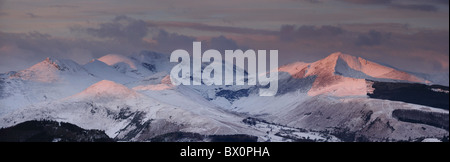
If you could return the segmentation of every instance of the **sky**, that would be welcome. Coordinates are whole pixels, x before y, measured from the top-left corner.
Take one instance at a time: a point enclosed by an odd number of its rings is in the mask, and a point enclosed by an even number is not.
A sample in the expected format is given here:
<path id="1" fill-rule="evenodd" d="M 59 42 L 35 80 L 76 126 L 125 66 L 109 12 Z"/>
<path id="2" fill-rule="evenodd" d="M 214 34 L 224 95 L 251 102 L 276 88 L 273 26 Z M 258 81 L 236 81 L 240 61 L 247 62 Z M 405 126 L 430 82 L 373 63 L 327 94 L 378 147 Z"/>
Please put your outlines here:
<path id="1" fill-rule="evenodd" d="M 203 49 L 232 50 L 236 49 L 279 50 L 279 65 L 298 61 L 309 62 L 317 61 L 335 52 L 341 52 L 392 66 L 405 71 L 436 75 L 449 74 L 449 0 L 443 0 L 188 0 L 63 0 L 0 0 L 0 73 L 25 69 L 49 57 L 61 59 L 71 59 L 81 64 L 110 53 L 129 55 L 145 50 L 157 51 L 168 54 L 177 49 L 192 50 L 192 41 L 202 41 Z"/>

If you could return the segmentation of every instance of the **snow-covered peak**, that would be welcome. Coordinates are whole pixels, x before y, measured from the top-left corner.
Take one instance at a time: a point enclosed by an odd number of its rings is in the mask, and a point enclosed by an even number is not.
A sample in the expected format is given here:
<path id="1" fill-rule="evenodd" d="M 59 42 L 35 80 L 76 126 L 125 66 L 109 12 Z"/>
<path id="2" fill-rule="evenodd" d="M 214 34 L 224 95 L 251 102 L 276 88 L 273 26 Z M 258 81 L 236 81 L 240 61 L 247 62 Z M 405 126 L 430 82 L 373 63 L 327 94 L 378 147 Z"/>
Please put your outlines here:
<path id="1" fill-rule="evenodd" d="M 279 68 L 279 71 L 289 73 L 291 78 L 302 79 L 309 77 L 315 77 L 314 82 L 308 93 L 310 95 L 330 94 L 339 96 L 356 95 L 365 95 L 367 90 L 365 79 L 374 80 L 398 82 L 398 81 L 405 82 L 429 83 L 426 80 L 405 72 L 401 71 L 369 61 L 360 57 L 357 57 L 339 52 L 337 52 L 330 55 L 325 58 L 312 63 L 306 63 L 298 62 L 286 65 Z"/>
<path id="2" fill-rule="evenodd" d="M 117 54 L 109 54 L 97 59 L 100 61 L 101 61 L 110 66 L 113 66 L 122 63 L 127 65 L 131 68 L 133 69 L 137 69 L 136 65 L 130 58 Z"/>
<path id="3" fill-rule="evenodd" d="M 337 52 L 332 54 L 325 58 L 315 62 L 308 64 L 309 63 L 298 62 L 286 65 L 279 68 L 279 72 L 286 72 L 290 74 L 295 78 L 301 78 L 309 76 L 322 76 L 326 75 L 330 76 L 335 75 L 358 79 L 366 79 L 388 81 L 402 81 L 409 82 L 428 83 L 428 81 L 424 79 L 408 73 L 367 60 L 363 58 Z"/>
<path id="4" fill-rule="evenodd" d="M 47 69 L 55 69 L 61 71 L 67 71 L 76 72 L 84 69 L 77 63 L 71 60 L 62 59 L 60 60 L 54 58 L 48 57 L 43 61 L 41 62 L 36 64 L 26 70 L 35 71 L 39 71 Z"/>
<path id="5" fill-rule="evenodd" d="M 172 67 L 176 65 L 175 63 L 171 63 L 169 57 L 169 55 L 164 54 L 151 51 L 142 51 L 138 53 L 131 56 L 131 59 L 136 60 L 143 67 L 147 70 L 154 72 L 169 72 L 172 68 Z"/>
<path id="6" fill-rule="evenodd" d="M 43 61 L 36 64 L 27 69 L 18 72 L 10 76 L 13 78 L 19 78 L 24 80 L 28 80 L 47 83 L 55 82 L 60 80 L 60 74 L 74 74 L 78 73 L 87 74 L 87 73 L 84 68 L 75 62 L 71 60 L 59 60 L 52 58 L 48 57 Z"/>
<path id="7" fill-rule="evenodd" d="M 102 62 L 113 68 L 117 71 L 126 75 L 133 78 L 137 78 L 142 79 L 150 76 L 156 73 L 161 72 L 169 72 L 176 64 L 169 62 L 169 56 L 164 54 L 148 51 L 142 51 L 142 52 L 129 56 L 125 56 L 114 54 L 109 54 L 102 57 L 97 60 Z"/>
<path id="8" fill-rule="evenodd" d="M 356 78 L 373 79 L 380 79 L 412 82 L 427 83 L 426 80 L 413 75 L 390 67 L 384 66 L 379 64 L 362 58 L 349 55 L 340 55 L 337 60 L 335 69 L 336 73 L 344 76 Z"/>
<path id="9" fill-rule="evenodd" d="M 83 66 L 88 72 L 92 74 L 96 77 L 102 80 L 110 80 L 122 84 L 132 82 L 136 80 L 136 78 L 131 77 L 121 73 L 111 66 L 108 65 L 103 62 L 96 59 L 95 59 L 90 62 L 86 64 Z"/>
<path id="10" fill-rule="evenodd" d="M 73 98 L 78 98 L 92 100 L 94 99 L 97 100 L 105 99 L 110 100 L 122 98 L 122 99 L 131 98 L 135 98 L 139 96 L 139 94 L 133 90 L 132 90 L 121 84 L 116 83 L 112 81 L 104 80 L 102 80 L 92 85 L 83 91 L 73 96 Z"/>
<path id="11" fill-rule="evenodd" d="M 341 57 L 354 57 L 348 54 L 345 54 L 341 52 L 336 52 L 331 54 L 330 55 L 323 59 L 321 60 L 335 60 Z"/>

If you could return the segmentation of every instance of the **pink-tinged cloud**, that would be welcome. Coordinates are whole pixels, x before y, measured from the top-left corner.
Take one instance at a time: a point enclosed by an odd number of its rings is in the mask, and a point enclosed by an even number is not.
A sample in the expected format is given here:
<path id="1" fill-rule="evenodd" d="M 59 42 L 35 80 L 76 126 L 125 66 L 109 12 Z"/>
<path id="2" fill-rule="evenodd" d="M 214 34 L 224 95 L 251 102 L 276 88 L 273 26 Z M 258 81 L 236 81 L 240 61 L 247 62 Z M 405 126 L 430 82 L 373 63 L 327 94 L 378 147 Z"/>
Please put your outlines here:
<path id="1" fill-rule="evenodd" d="M 241 27 L 225 26 L 210 25 L 198 23 L 182 22 L 173 22 L 175 21 L 169 22 L 161 22 L 147 21 L 150 26 L 160 27 L 165 28 L 171 28 L 169 27 L 178 28 L 187 28 L 197 30 L 209 31 L 214 32 L 232 33 L 237 34 L 262 34 L 264 35 L 275 34 L 278 32 L 267 30 L 259 29 L 245 28 Z"/>
<path id="2" fill-rule="evenodd" d="M 371 5 L 384 5 L 391 8 L 396 9 L 412 10 L 417 11 L 433 12 L 437 12 L 439 9 L 439 5 L 447 5 L 448 7 L 448 0 L 407 0 L 409 1 L 401 0 L 339 0 L 341 1 L 358 4 Z"/>

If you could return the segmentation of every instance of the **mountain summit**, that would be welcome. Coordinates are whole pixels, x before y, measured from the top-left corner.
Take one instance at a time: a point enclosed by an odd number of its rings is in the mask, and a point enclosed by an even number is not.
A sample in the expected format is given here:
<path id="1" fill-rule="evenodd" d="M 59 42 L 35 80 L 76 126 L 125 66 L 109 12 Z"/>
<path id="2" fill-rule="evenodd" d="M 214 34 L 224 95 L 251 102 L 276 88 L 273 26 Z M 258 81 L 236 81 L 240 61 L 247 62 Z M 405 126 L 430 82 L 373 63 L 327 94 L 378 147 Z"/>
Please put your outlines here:
<path id="1" fill-rule="evenodd" d="M 96 83 L 92 85 L 83 91 L 75 95 L 74 97 L 78 98 L 89 99 L 109 99 L 109 100 L 121 98 L 124 99 L 129 97 L 134 98 L 138 96 L 138 92 L 137 94 L 134 90 L 132 90 L 125 86 L 114 82 L 106 80 L 102 80 L 102 81 Z"/>
<path id="2" fill-rule="evenodd" d="M 374 62 L 369 61 L 360 57 L 353 56 L 339 53 L 334 54 L 337 59 L 335 69 L 335 73 L 341 75 L 348 77 L 368 79 L 381 80 L 389 80 L 402 81 L 422 83 L 428 83 L 428 81 L 422 78 L 413 75 L 390 67 L 384 66 Z"/>
<path id="3" fill-rule="evenodd" d="M 366 80 L 384 81 L 391 82 L 403 82 L 426 83 L 431 83 L 426 80 L 405 72 L 401 71 L 372 62 L 362 58 L 349 55 L 338 52 L 339 53 L 334 53 L 323 59 L 312 63 L 305 63 L 299 62 L 286 65 L 279 68 L 279 72 L 286 72 L 296 79 L 303 79 L 309 77 L 315 77 L 315 80 L 308 94 L 315 96 L 321 94 L 331 94 L 339 96 L 364 95 L 367 93 L 367 87 Z"/>
<path id="4" fill-rule="evenodd" d="M 73 74 L 78 73 L 87 74 L 87 73 L 84 68 L 75 62 L 71 60 L 59 60 L 52 58 L 47 57 L 44 61 L 38 63 L 27 69 L 20 71 L 19 72 L 12 75 L 11 77 L 15 78 L 19 78 L 23 80 L 29 80 L 39 82 L 50 83 L 58 81 L 60 81 L 60 74 Z"/>
<path id="5" fill-rule="evenodd" d="M 429 83 L 428 81 L 422 78 L 413 75 L 390 67 L 384 66 L 379 64 L 362 58 L 349 55 L 338 52 L 339 53 L 334 53 L 323 59 L 310 64 L 306 63 L 299 62 L 283 66 L 278 70 L 290 73 L 293 76 L 297 78 L 302 78 L 302 75 L 298 75 L 303 72 L 303 77 L 307 76 L 316 75 L 320 76 L 325 75 L 338 75 L 351 78 L 360 79 L 368 79 L 388 81 L 425 83 Z"/>
<path id="6" fill-rule="evenodd" d="M 129 66 L 129 68 L 133 69 L 137 69 L 136 65 L 135 64 L 132 60 L 127 57 L 121 55 L 115 54 L 109 54 L 97 59 L 100 61 L 101 61 L 110 66 L 117 66 L 121 64 L 123 64 Z"/>

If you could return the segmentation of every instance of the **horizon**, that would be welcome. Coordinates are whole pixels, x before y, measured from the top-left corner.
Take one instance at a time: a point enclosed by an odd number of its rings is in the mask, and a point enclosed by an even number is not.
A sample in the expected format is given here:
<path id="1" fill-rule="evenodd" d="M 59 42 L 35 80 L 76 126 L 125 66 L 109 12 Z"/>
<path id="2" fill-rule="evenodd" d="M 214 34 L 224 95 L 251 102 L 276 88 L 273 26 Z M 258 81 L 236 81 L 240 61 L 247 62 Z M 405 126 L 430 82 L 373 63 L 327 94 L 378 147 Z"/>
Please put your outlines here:
<path id="1" fill-rule="evenodd" d="M 70 60 L 82 66 L 90 63 L 95 60 L 98 60 L 104 56 L 117 55 L 128 57 L 131 57 L 142 52 L 154 52 L 156 51 L 146 50 L 142 50 L 142 51 L 128 55 L 121 54 L 115 53 L 109 53 L 99 57 L 90 59 L 90 60 L 84 63 L 80 63 L 76 61 L 69 58 L 60 58 L 57 56 L 51 56 L 45 57 L 41 60 L 35 60 L 37 61 L 36 63 L 24 68 L 24 69 L 13 70 L 4 72 L 0 72 L 0 73 L 17 72 L 23 70 L 24 70 L 47 59 L 66 60 Z M 310 61 L 308 62 L 300 60 L 283 64 L 280 64 L 279 67 L 297 63 L 313 63 L 319 61 L 328 57 L 334 54 L 339 53 L 343 55 L 347 55 L 355 57 L 358 57 L 363 59 L 369 61 L 388 67 L 393 68 L 397 70 L 403 71 L 405 72 L 414 74 L 415 72 L 402 69 L 399 68 L 394 65 L 386 64 L 382 62 L 378 62 L 373 60 L 366 59 L 366 58 L 355 55 L 339 52 L 334 52 L 327 55 L 322 58 L 318 58 L 317 60 Z M 170 54 L 155 52 L 162 54 L 167 55 L 167 57 L 170 57 Z M 424 74 L 426 73 L 421 73 L 417 72 L 417 74 Z M 192 58 L 192 55 L 190 55 L 190 58 Z M 236 50 L 240 50 L 242 49 L 238 49 Z M 251 50 L 253 49 L 249 49 L 247 50 Z"/>
<path id="2" fill-rule="evenodd" d="M 340 52 L 335 52 L 330 54 L 325 57 L 315 61 L 309 62 L 304 62 L 300 61 L 283 64 L 279 64 L 277 69 L 280 69 L 294 65 L 297 63 L 312 64 L 316 62 L 322 61 L 334 55 L 344 56 L 348 56 L 362 59 L 373 63 L 378 64 L 384 67 L 391 68 L 394 70 L 397 70 L 401 72 L 405 72 L 413 76 L 418 77 L 430 82 L 432 85 L 436 85 L 449 86 L 449 79 L 447 79 L 448 73 L 444 75 L 444 80 L 437 80 L 440 82 L 434 82 L 426 79 L 430 79 L 426 77 L 424 73 L 416 73 L 400 69 L 394 66 L 378 62 L 361 57 L 348 54 Z M 134 53 L 134 54 L 129 56 L 125 55 L 117 54 L 107 54 L 98 58 L 95 58 L 84 64 L 80 64 L 73 60 L 69 59 L 62 59 L 54 57 L 48 57 L 43 60 L 24 69 L 16 71 L 11 71 L 4 73 L 0 74 L 6 74 L 12 72 L 19 72 L 23 70 L 27 70 L 33 66 L 39 64 L 48 60 L 53 61 L 70 60 L 82 67 L 90 64 L 96 60 L 104 63 L 108 66 L 113 67 L 113 64 L 109 65 L 109 63 L 101 60 L 103 58 L 110 56 L 117 56 L 124 57 L 127 59 L 133 59 L 137 55 L 141 54 L 141 52 L 155 52 L 151 51 L 145 50 L 138 53 Z M 190 61 L 190 68 L 194 67 L 193 66 L 193 56 L 190 51 L 186 51 L 189 53 Z M 227 62 L 223 53 L 221 62 Z M 158 53 L 163 55 L 167 55 L 167 58 L 170 58 L 172 56 L 162 53 Z M 210 66 L 210 65 L 207 66 L 202 64 L 201 67 L 204 68 Z M 178 63 L 176 62 L 172 62 L 168 61 L 168 64 L 174 63 Z M 246 70 L 247 66 L 243 65 L 245 66 L 242 68 Z M 256 59 L 256 64 L 258 64 L 258 59 Z M 202 56 L 204 51 L 202 47 Z M 241 67 L 235 64 L 234 64 L 236 67 Z M 135 67 L 129 67 L 135 70 Z M 247 64 L 246 60 L 243 64 Z M 281 72 L 286 72 L 284 71 L 278 71 Z M 244 53 L 247 51 L 243 51 Z M 129 66 L 131 66 L 128 62 Z M 221 80 L 224 81 L 225 79 Z M 236 49 L 239 50 L 241 49 Z M 268 57 L 271 55 L 267 56 Z"/>

